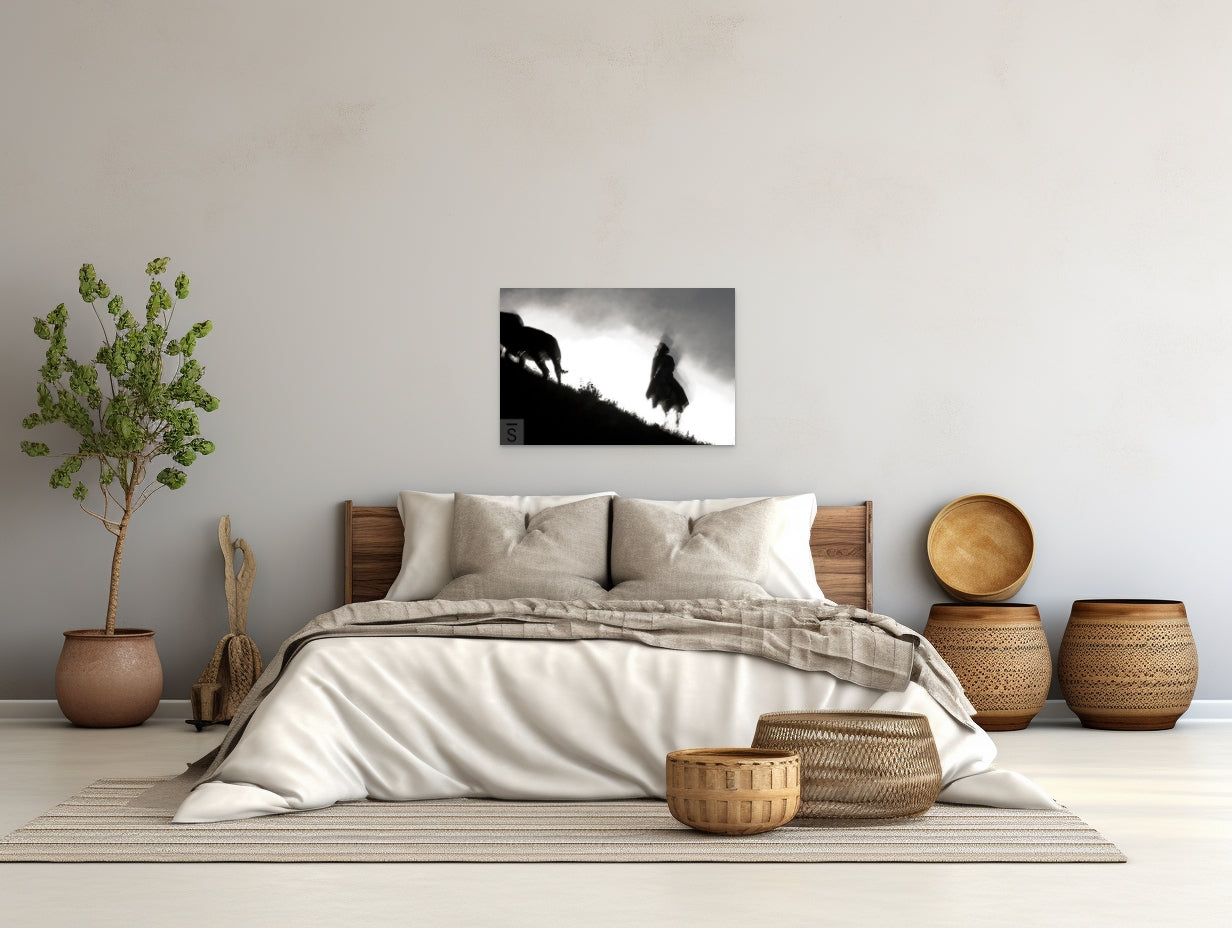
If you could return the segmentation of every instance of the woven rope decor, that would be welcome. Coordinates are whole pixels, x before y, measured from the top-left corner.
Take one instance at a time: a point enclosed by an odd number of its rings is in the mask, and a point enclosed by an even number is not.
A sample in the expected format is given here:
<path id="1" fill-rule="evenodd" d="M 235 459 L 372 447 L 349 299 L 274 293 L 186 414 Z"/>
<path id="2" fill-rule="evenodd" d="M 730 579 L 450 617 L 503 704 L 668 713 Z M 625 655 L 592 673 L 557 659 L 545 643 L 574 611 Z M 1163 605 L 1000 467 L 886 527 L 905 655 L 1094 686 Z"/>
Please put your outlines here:
<path id="1" fill-rule="evenodd" d="M 218 536 L 224 559 L 224 580 L 229 619 L 229 633 L 220 640 L 209 662 L 191 691 L 190 700 L 194 719 L 200 722 L 229 722 L 264 668 L 259 648 L 247 634 L 247 612 L 257 569 L 256 560 L 249 545 L 244 539 L 232 540 L 229 516 L 224 515 L 219 520 Z M 242 564 L 238 573 L 234 568 L 234 553 L 238 549 L 242 554 Z"/>
<path id="2" fill-rule="evenodd" d="M 920 814 L 933 805 L 941 788 L 941 763 L 927 717 L 912 713 L 862 711 L 844 712 L 786 711 L 760 715 L 752 746 L 792 751 L 801 755 L 801 818 L 887 818 Z"/>

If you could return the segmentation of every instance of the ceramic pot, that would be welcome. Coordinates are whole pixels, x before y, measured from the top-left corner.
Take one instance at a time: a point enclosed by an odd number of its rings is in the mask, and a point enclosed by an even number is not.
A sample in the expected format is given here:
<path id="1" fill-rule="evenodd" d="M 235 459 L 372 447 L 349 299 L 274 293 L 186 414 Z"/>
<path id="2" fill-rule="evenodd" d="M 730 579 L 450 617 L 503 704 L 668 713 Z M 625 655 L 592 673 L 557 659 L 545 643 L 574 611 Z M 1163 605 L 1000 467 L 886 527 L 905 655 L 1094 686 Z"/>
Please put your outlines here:
<path id="1" fill-rule="evenodd" d="M 1085 727 L 1120 730 L 1169 730 L 1191 704 L 1198 677 L 1198 655 L 1182 601 L 1106 599 L 1074 601 L 1058 657 L 1058 677 L 1066 702 Z"/>
<path id="2" fill-rule="evenodd" d="M 163 674 L 152 631 L 143 629 L 117 628 L 113 636 L 100 629 L 64 631 L 65 642 L 56 668 L 55 691 L 59 707 L 68 720 L 77 726 L 99 728 L 138 726 L 151 716 L 157 707 L 162 693 Z"/>
<path id="3" fill-rule="evenodd" d="M 988 732 L 1024 729 L 1045 704 L 1052 676 L 1051 656 L 1037 606 L 1008 603 L 967 603 L 963 604 L 937 604 L 932 607 L 923 633 L 954 671 L 976 711 L 973 720 Z"/>

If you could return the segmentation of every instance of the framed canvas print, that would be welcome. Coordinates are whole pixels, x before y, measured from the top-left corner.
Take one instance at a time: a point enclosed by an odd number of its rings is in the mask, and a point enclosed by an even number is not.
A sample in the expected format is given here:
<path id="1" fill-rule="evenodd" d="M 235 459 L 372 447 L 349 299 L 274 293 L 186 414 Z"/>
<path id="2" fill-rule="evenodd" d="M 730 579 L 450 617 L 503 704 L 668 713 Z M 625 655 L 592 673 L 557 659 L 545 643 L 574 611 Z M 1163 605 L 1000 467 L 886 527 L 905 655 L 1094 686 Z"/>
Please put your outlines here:
<path id="1" fill-rule="evenodd" d="M 733 288 L 563 288 L 529 289 L 503 288 L 500 293 L 500 396 L 501 444 L 595 444 L 618 445 L 689 444 L 735 445 L 735 292 Z"/>

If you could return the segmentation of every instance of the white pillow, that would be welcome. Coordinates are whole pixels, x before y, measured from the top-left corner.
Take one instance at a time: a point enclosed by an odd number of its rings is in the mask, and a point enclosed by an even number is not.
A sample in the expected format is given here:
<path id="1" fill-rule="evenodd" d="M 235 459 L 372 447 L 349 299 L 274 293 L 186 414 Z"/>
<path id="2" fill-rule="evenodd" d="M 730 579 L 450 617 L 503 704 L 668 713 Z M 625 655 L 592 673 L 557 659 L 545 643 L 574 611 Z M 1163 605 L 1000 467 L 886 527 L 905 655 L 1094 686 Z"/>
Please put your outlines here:
<path id="1" fill-rule="evenodd" d="M 817 582 L 810 544 L 811 529 L 817 513 L 816 494 L 808 494 L 769 498 L 775 502 L 769 548 L 762 573 L 755 582 L 775 598 L 825 600 L 824 595 Z M 763 497 L 681 500 L 677 501 L 649 500 L 642 501 L 660 505 L 693 519 L 715 512 L 767 499 Z"/>
<path id="2" fill-rule="evenodd" d="M 404 526 L 404 538 L 401 569 L 385 598 L 390 600 L 413 601 L 432 598 L 453 579 L 450 563 L 454 516 L 454 494 L 404 491 L 398 494 L 397 506 Z M 520 509 L 527 516 L 534 516 L 544 509 L 599 496 L 614 496 L 614 491 L 572 496 L 487 496 L 482 498 Z"/>

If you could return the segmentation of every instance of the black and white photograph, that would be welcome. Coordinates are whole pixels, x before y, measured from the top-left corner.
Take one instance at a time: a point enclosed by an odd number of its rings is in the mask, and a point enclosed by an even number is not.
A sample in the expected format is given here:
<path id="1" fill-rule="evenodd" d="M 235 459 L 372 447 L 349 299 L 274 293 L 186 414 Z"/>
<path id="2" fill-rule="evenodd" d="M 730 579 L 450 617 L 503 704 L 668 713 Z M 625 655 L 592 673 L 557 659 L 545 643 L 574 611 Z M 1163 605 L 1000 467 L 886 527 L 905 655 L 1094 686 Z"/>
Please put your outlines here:
<path id="1" fill-rule="evenodd" d="M 502 288 L 500 295 L 500 444 L 598 444 L 621 445 L 686 444 L 735 445 L 735 288 Z"/>

